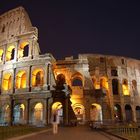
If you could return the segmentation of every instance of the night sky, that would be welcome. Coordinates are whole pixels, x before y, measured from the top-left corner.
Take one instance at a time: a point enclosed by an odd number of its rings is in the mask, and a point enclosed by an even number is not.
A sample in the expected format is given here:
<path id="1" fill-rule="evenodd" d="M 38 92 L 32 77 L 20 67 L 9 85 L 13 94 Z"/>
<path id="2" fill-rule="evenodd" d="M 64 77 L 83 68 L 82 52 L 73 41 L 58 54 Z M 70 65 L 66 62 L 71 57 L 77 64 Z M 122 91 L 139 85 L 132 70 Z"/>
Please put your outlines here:
<path id="1" fill-rule="evenodd" d="M 140 59 L 140 4 L 135 2 L 135 0 L 128 1 L 122 0 L 113 0 L 109 1 L 105 0 L 92 0 L 90 1 L 86 0 L 82 1 L 72 0 L 67 0 L 63 1 L 59 0 L 0 0 L 0 14 L 18 6 L 23 6 L 29 14 L 32 24 L 38 28 L 39 32 L 39 42 L 42 53 L 52 53 L 56 59 L 62 59 L 66 56 L 70 56 L 72 55 L 76 58 L 79 53 L 95 53 L 116 55 L 132 57 L 135 58 Z"/>

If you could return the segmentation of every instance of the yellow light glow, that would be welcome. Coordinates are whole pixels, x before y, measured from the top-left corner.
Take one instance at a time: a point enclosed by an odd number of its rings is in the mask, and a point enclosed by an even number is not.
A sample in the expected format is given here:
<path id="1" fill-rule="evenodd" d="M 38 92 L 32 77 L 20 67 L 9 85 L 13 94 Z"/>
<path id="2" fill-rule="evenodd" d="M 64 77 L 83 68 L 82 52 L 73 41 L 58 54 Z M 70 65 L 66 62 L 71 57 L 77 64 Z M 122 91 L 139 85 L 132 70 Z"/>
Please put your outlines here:
<path id="1" fill-rule="evenodd" d="M 35 69 L 32 73 L 32 85 L 33 87 L 38 86 L 43 86 L 44 80 L 44 76 L 43 78 L 44 74 L 44 73 L 42 69 L 38 68 L 39 69 Z"/>
<path id="2" fill-rule="evenodd" d="M 5 110 L 9 109 L 9 105 L 6 105 L 5 109 L 7 109 Z"/>
<path id="3" fill-rule="evenodd" d="M 12 85 L 11 82 L 12 84 L 11 74 L 9 73 L 5 74 L 3 77 L 2 86 L 3 90 L 10 90 Z"/>
<path id="4" fill-rule="evenodd" d="M 24 49 L 28 44 L 29 46 L 29 42 L 25 42 L 27 41 L 21 43 L 19 48 L 18 51 L 18 58 L 22 58 L 24 55 Z"/>
<path id="5" fill-rule="evenodd" d="M 77 103 L 72 106 L 72 107 L 74 111 L 75 114 L 77 115 L 78 114 L 77 109 L 78 109 L 80 114 L 84 114 L 84 110 L 85 110 L 84 106 L 81 104 Z"/>
<path id="6" fill-rule="evenodd" d="M 60 109 L 62 108 L 62 103 L 58 102 L 55 102 L 52 106 L 52 111 L 55 112 Z"/>
<path id="7" fill-rule="evenodd" d="M 21 88 L 26 88 L 26 75 L 25 71 L 21 71 L 17 73 L 16 78 L 16 88 L 20 89 Z"/>
<path id="8" fill-rule="evenodd" d="M 4 49 L 0 49 L 0 62 L 2 62 L 3 50 Z"/>
<path id="9" fill-rule="evenodd" d="M 14 47 L 16 46 L 12 45 L 10 46 L 9 46 L 6 52 L 6 61 L 12 60 L 11 59 L 12 55 L 12 50 L 16 48 Z"/>
<path id="10" fill-rule="evenodd" d="M 25 109 L 25 105 L 23 104 L 21 104 L 20 107 L 24 112 Z"/>
<path id="11" fill-rule="evenodd" d="M 101 110 L 101 106 L 99 104 L 93 103 L 92 106 L 94 106 L 99 110 Z"/>
<path id="12" fill-rule="evenodd" d="M 125 95 L 130 95 L 128 87 L 129 86 L 124 84 L 122 86 L 124 96 Z"/>
<path id="13" fill-rule="evenodd" d="M 43 108 L 43 107 L 42 103 L 37 103 L 34 108 L 36 110 L 42 110 Z"/>
<path id="14" fill-rule="evenodd" d="M 102 77 L 100 81 L 100 84 L 101 88 L 105 88 L 107 91 L 109 89 L 108 82 L 107 78 L 106 77 Z"/>

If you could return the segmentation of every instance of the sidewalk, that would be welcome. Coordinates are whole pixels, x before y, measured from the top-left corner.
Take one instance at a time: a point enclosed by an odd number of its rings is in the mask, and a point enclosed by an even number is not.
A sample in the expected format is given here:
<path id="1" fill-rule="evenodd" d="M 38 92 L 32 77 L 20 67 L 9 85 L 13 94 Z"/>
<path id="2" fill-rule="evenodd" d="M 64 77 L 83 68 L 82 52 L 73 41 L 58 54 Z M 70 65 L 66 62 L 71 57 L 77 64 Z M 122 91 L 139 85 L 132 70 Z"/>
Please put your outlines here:
<path id="1" fill-rule="evenodd" d="M 43 130 L 38 132 L 35 132 L 21 136 L 10 138 L 6 140 L 20 140 L 25 138 L 30 137 L 41 134 L 42 133 L 48 132 L 53 130 L 51 129 L 53 128 L 48 128 L 47 130 Z"/>

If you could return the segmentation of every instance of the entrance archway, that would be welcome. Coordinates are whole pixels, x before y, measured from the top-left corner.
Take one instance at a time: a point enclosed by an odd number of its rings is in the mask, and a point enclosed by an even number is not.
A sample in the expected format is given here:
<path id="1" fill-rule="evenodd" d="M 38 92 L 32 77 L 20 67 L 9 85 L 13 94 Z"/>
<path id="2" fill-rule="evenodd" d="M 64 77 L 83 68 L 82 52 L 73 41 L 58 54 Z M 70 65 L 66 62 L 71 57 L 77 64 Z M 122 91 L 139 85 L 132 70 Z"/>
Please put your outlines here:
<path id="1" fill-rule="evenodd" d="M 75 104 L 71 107 L 73 107 L 73 110 L 75 114 L 78 121 L 83 122 L 85 121 L 85 107 L 81 104 L 75 103 L 77 104 Z"/>
<path id="2" fill-rule="evenodd" d="M 133 116 L 132 118 L 133 114 L 132 116 L 132 110 L 131 106 L 127 104 L 126 106 L 125 104 L 125 109 L 126 121 L 129 122 L 133 120 Z"/>
<path id="3" fill-rule="evenodd" d="M 36 124 L 41 124 L 43 121 L 43 104 L 41 103 L 36 103 L 33 109 L 33 124 L 38 125 Z"/>
<path id="4" fill-rule="evenodd" d="M 17 124 L 23 124 L 24 122 L 25 111 L 25 107 L 24 104 L 17 104 L 19 105 L 15 105 L 14 110 L 14 123 Z"/>
<path id="5" fill-rule="evenodd" d="M 52 109 L 52 121 L 55 122 L 57 121 L 58 124 L 62 124 L 63 122 L 63 107 L 61 102 L 55 102 L 54 104 L 53 102 Z M 54 115 L 56 117 L 54 118 Z M 53 120 L 55 119 L 56 119 L 57 120 Z"/>
<path id="6" fill-rule="evenodd" d="M 91 105 L 90 112 L 90 120 L 93 121 L 102 122 L 102 110 L 101 105 L 94 103 Z"/>
<path id="7" fill-rule="evenodd" d="M 121 121 L 122 119 L 121 106 L 117 104 L 114 106 L 114 116 L 116 121 Z"/>

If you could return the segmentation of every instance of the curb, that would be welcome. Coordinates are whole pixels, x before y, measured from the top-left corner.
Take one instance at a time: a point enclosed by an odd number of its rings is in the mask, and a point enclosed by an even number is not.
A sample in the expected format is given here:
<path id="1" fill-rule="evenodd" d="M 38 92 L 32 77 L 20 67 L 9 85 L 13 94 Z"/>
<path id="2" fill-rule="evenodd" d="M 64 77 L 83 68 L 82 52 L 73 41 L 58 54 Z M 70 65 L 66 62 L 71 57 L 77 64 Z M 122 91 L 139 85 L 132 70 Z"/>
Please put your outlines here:
<path id="1" fill-rule="evenodd" d="M 102 132 L 106 133 L 110 135 L 114 136 L 123 140 L 129 140 L 129 139 L 115 134 L 105 131 L 102 130 Z"/>

